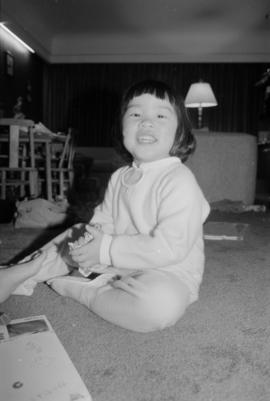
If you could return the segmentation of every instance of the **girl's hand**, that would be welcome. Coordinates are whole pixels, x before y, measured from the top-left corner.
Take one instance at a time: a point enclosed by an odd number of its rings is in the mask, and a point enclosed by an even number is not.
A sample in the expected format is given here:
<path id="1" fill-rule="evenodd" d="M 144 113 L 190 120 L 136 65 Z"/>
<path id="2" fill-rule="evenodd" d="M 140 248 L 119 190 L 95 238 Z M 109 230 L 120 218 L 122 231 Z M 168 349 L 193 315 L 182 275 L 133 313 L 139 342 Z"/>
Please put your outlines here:
<path id="1" fill-rule="evenodd" d="M 81 247 L 70 250 L 70 254 L 72 258 L 80 267 L 85 268 L 89 268 L 94 265 L 100 263 L 99 253 L 100 255 L 100 249 L 103 233 L 94 226 L 86 225 L 86 230 L 94 237 L 91 241 L 81 246 Z"/>

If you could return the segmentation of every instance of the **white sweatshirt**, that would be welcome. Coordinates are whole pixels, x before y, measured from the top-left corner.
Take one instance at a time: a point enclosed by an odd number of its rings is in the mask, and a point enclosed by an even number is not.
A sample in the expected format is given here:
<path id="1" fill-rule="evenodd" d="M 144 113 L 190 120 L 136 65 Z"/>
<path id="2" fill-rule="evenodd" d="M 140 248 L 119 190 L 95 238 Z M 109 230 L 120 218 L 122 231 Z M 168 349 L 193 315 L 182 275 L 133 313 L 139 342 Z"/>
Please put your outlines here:
<path id="1" fill-rule="evenodd" d="M 102 241 L 100 252 L 100 263 L 112 266 L 116 268 L 140 270 L 156 268 L 175 273 L 190 288 L 193 301 L 197 299 L 204 268 L 204 257 L 203 224 L 209 214 L 210 208 L 192 172 L 176 157 L 169 157 L 164 159 L 152 162 L 144 163 L 137 167 L 136 165 L 123 167 L 114 172 L 109 182 L 103 203 L 96 208 L 91 223 L 100 223 L 105 234 Z"/>

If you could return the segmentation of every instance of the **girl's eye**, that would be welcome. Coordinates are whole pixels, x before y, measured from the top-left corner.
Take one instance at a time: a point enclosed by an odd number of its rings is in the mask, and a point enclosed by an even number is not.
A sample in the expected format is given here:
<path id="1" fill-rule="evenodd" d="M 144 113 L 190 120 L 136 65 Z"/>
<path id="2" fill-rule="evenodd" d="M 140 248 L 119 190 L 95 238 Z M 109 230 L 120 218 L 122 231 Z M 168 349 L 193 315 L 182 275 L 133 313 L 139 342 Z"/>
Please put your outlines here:
<path id="1" fill-rule="evenodd" d="M 140 113 L 138 112 L 131 112 L 129 115 L 132 117 L 140 117 Z"/>
<path id="2" fill-rule="evenodd" d="M 168 117 L 164 114 L 159 114 L 156 116 L 160 119 L 164 119 Z"/>

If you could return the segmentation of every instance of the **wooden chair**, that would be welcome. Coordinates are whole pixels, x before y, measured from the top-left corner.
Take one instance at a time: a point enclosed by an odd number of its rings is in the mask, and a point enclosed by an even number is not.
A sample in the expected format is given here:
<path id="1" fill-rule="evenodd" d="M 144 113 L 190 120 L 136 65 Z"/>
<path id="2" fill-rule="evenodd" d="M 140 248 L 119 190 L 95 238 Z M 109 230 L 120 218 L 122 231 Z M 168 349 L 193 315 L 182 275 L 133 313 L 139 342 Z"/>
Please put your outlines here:
<path id="1" fill-rule="evenodd" d="M 41 187 L 45 180 L 46 182 L 47 194 L 46 196 L 49 201 L 55 198 L 59 198 L 63 199 L 66 195 L 66 192 L 71 188 L 73 184 L 74 174 L 73 164 L 74 154 L 75 153 L 73 144 L 72 129 L 69 129 L 64 141 L 64 142 L 51 141 L 49 152 L 50 162 L 48 167 L 48 159 L 47 162 L 47 166 L 39 166 L 39 183 Z M 42 177 L 41 171 L 45 172 Z"/>
<path id="2" fill-rule="evenodd" d="M 7 188 L 11 187 L 15 188 L 19 187 L 19 196 L 22 197 L 27 194 L 31 197 L 37 197 L 37 185 L 38 173 L 35 166 L 33 129 L 34 123 L 32 120 L 16 119 L 0 119 L 0 127 L 5 127 L 6 132 L 0 132 L 0 146 L 1 144 L 0 159 L 1 163 L 0 170 L 0 184 L 1 190 L 0 195 L 1 199 L 6 199 L 7 195 Z"/>

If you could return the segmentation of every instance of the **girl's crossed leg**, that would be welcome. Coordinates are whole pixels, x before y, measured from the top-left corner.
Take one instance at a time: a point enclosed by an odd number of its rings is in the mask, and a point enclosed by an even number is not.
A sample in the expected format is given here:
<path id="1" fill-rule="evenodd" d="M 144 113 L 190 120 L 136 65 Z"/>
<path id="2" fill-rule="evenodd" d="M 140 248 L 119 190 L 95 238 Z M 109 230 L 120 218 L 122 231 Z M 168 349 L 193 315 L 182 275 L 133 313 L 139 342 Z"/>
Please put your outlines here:
<path id="1" fill-rule="evenodd" d="M 151 270 L 135 272 L 123 277 L 109 278 L 99 285 L 95 286 L 93 282 L 83 278 L 69 277 L 60 277 L 50 280 L 49 283 L 53 289 L 62 295 L 70 297 L 78 301 L 86 306 L 95 313 L 104 319 L 114 324 L 133 331 L 142 332 L 148 332 L 161 329 L 175 324 L 178 319 L 183 315 L 190 301 L 190 292 L 187 286 L 171 273 L 152 269 Z M 98 279 L 102 280 L 102 274 Z"/>

